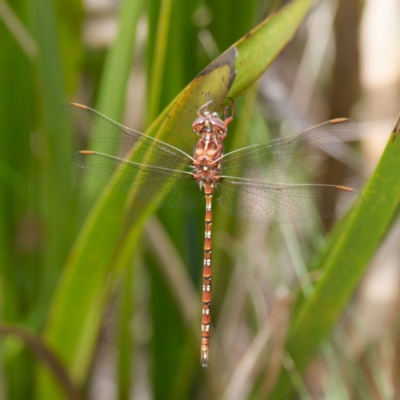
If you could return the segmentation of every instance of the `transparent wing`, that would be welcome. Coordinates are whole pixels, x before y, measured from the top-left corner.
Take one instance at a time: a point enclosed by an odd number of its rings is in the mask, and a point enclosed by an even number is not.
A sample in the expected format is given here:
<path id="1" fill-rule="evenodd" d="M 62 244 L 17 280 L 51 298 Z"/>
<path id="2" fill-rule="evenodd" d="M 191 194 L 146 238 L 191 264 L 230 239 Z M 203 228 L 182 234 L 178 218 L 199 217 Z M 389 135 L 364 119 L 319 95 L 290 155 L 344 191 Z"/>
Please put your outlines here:
<path id="1" fill-rule="evenodd" d="M 351 189 L 342 186 L 301 184 L 284 184 L 253 181 L 223 176 L 217 187 L 219 204 L 231 215 L 254 223 L 279 223 L 300 222 L 312 219 L 337 216 L 363 203 L 362 197 Z"/>
<path id="2" fill-rule="evenodd" d="M 204 202 L 204 196 L 200 190 L 198 183 L 193 177 L 193 175 L 187 172 L 152 166 L 136 163 L 103 154 L 96 152 L 85 151 L 74 154 L 74 162 L 79 166 L 83 168 L 90 174 L 99 180 L 105 183 L 124 192 L 133 193 L 135 197 L 145 202 L 152 203 L 164 208 L 175 209 L 193 209 Z"/>
<path id="3" fill-rule="evenodd" d="M 228 153 L 221 158 L 222 170 L 224 174 L 246 178 L 258 179 L 262 177 L 283 175 L 314 167 L 328 157 L 344 150 L 346 143 L 355 139 L 359 132 L 359 125 L 350 119 L 335 119 L 310 128 L 295 136 L 277 139 L 272 141 L 243 148 L 239 150 Z"/>
<path id="4" fill-rule="evenodd" d="M 139 132 L 123 126 L 115 122 L 94 110 L 82 105 L 72 103 L 64 106 L 64 111 L 67 117 L 78 130 L 82 134 L 86 136 L 90 139 L 93 150 L 106 154 L 120 158 L 127 158 L 134 162 L 145 162 L 163 168 L 180 169 L 184 169 L 192 163 L 192 158 L 188 155 L 180 150 L 163 142 Z"/>

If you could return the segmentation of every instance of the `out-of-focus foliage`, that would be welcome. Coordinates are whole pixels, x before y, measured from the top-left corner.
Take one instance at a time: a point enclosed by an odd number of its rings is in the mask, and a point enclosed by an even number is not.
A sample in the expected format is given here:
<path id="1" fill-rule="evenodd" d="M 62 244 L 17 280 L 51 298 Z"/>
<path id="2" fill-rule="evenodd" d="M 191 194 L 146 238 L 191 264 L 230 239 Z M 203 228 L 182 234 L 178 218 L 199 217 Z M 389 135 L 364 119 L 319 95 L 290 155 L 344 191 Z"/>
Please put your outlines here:
<path id="1" fill-rule="evenodd" d="M 292 226 L 257 226 L 232 219 L 215 206 L 213 266 L 213 324 L 210 367 L 204 371 L 199 364 L 200 289 L 204 210 L 160 212 L 114 190 L 103 188 L 72 165 L 73 152 L 90 147 L 68 124 L 62 112 L 63 104 L 73 101 L 90 105 L 111 118 L 189 151 L 197 137 L 189 131 L 206 86 L 213 93 L 226 86 L 208 74 L 194 82 L 193 78 L 229 47 L 237 45 L 236 78 L 228 94 L 236 100 L 236 119 L 231 125 L 225 147 L 234 149 L 271 139 L 281 131 L 284 136 L 335 116 L 369 120 L 369 113 L 385 108 L 385 119 L 393 118 L 394 95 L 383 96 L 379 105 L 371 101 L 368 57 L 360 57 L 360 37 L 369 37 L 360 21 L 369 15 L 372 0 L 361 10 L 357 1 L 322 0 L 307 17 L 312 1 L 231 1 L 140 0 L 102 1 L 0 0 L 0 253 L 0 399 L 115 398 L 158 398 L 162 399 L 213 398 L 239 399 L 258 398 L 290 399 L 296 393 L 303 398 L 371 398 L 391 387 L 393 398 L 399 389 L 389 377 L 400 361 L 383 355 L 381 349 L 395 348 L 396 319 L 387 317 L 385 333 L 360 339 L 365 314 L 356 301 L 336 327 L 372 258 L 379 257 L 379 245 L 397 229 L 400 158 L 399 140 L 390 140 L 374 173 L 358 149 L 351 148 L 337 160 L 329 160 L 316 174 L 301 177 L 315 182 L 362 187 L 367 180 L 364 205 L 331 228 L 333 221 Z M 379 131 L 388 140 L 390 124 Z M 385 373 L 376 369 L 376 362 L 385 366 Z M 297 36 L 277 59 L 297 31 Z"/>

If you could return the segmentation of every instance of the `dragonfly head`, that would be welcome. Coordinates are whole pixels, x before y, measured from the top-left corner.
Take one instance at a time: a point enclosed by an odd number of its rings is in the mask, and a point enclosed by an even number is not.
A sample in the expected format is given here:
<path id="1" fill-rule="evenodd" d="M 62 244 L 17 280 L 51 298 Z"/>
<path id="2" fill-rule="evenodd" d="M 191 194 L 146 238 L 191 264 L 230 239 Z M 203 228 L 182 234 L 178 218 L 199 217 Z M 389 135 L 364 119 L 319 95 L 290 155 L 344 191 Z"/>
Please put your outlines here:
<path id="1" fill-rule="evenodd" d="M 219 137 L 227 133 L 227 127 L 216 112 L 211 113 L 208 111 L 204 111 L 204 113 L 194 121 L 193 125 L 193 129 L 196 134 L 201 135 L 204 133 L 215 133 Z"/>

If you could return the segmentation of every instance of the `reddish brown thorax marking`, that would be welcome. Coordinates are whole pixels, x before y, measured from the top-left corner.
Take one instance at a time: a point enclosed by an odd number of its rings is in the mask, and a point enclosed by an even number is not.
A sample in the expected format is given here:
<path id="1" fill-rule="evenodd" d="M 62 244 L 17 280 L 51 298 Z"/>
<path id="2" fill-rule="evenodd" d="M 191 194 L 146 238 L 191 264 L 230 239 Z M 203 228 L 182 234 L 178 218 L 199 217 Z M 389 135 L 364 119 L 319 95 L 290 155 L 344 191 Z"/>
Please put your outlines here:
<path id="1" fill-rule="evenodd" d="M 234 108 L 232 100 L 232 115 L 229 115 L 227 109 L 222 105 L 225 119 L 222 120 L 218 113 L 208 111 L 208 107 L 214 100 L 210 100 L 198 109 L 198 117 L 194 122 L 192 126 L 195 133 L 201 136 L 195 147 L 193 159 L 193 164 L 195 168 L 194 177 L 204 189 L 206 194 L 212 195 L 215 189 L 215 185 L 220 179 L 221 167 L 219 161 L 223 154 L 223 147 L 222 142 L 225 138 L 227 134 L 227 126 L 233 119 Z M 206 209 L 206 215 L 208 210 L 211 212 L 211 195 L 209 199 L 210 204 Z"/>
<path id="2" fill-rule="evenodd" d="M 209 364 L 209 351 L 211 319 L 212 253 L 212 240 L 211 236 L 212 226 L 212 197 L 217 183 L 221 180 L 220 175 L 221 171 L 220 160 L 223 154 L 223 147 L 222 142 L 227 134 L 227 126 L 232 120 L 234 116 L 229 116 L 226 109 L 224 108 L 225 120 L 222 120 L 217 113 L 208 111 L 208 107 L 212 101 L 209 101 L 198 110 L 198 118 L 194 121 L 193 126 L 194 132 L 201 136 L 195 147 L 193 165 L 195 169 L 194 176 L 204 190 L 206 201 L 205 228 L 204 253 L 202 299 L 201 349 L 201 363 L 204 368 Z M 232 114 L 233 112 L 233 103 L 232 105 Z"/>
<path id="3" fill-rule="evenodd" d="M 212 101 L 209 101 L 198 110 L 198 117 L 193 124 L 193 129 L 197 134 L 201 136 L 195 147 L 193 164 L 195 168 L 194 176 L 196 180 L 203 183 L 212 182 L 219 182 L 221 169 L 218 160 L 222 157 L 223 151 L 223 147 L 222 142 L 225 138 L 227 134 L 227 125 L 232 121 L 233 117 L 228 117 L 224 108 L 226 119 L 222 120 L 216 112 L 209 112 L 208 107 Z M 206 110 L 202 114 L 202 109 Z"/>

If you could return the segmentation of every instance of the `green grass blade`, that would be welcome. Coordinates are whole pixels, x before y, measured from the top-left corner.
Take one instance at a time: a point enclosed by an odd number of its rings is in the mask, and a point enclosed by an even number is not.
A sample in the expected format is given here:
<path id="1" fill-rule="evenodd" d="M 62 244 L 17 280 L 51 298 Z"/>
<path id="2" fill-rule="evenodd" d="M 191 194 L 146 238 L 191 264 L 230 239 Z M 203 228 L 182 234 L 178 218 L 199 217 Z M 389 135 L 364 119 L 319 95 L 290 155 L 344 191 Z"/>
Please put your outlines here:
<path id="1" fill-rule="evenodd" d="M 96 108 L 99 111 L 105 114 L 110 118 L 119 121 L 123 115 L 125 104 L 125 95 L 133 58 L 137 24 L 139 18 L 144 4 L 141 0 L 126 0 L 121 2 L 119 13 L 119 27 L 117 39 L 107 54 L 107 58 L 104 67 Z"/>
<path id="2" fill-rule="evenodd" d="M 134 310 L 133 281 L 133 268 L 131 265 L 129 268 L 125 268 L 122 284 L 119 304 L 118 327 L 118 333 L 117 342 L 119 351 L 118 358 L 118 398 L 121 400 L 128 400 L 131 388 L 132 368 L 132 364 L 131 360 L 133 355 L 132 342 L 132 333 L 130 327 L 132 320 Z"/>
<path id="3" fill-rule="evenodd" d="M 158 21 L 157 28 L 155 46 L 155 56 L 153 57 L 153 61 L 151 69 L 149 85 L 148 101 L 147 120 L 150 122 L 154 120 L 158 113 L 162 89 L 162 80 L 165 66 L 166 56 L 169 34 L 169 30 L 171 19 L 172 0 L 161 0 L 161 4 Z"/>
<path id="4" fill-rule="evenodd" d="M 68 133 L 67 125 L 62 113 L 62 107 L 65 100 L 64 95 L 65 87 L 62 72 L 61 54 L 58 45 L 58 35 L 54 9 L 51 1 L 31 0 L 30 4 L 35 35 L 39 49 L 37 61 L 37 78 L 41 96 L 39 103 L 40 117 L 43 129 L 40 131 L 38 140 L 44 141 L 42 150 L 46 153 L 40 169 L 42 187 L 39 188 L 41 212 L 47 234 L 44 261 L 45 269 L 42 274 L 44 280 L 40 293 L 38 312 L 43 317 L 43 309 L 47 309 L 49 303 L 62 266 L 65 261 L 72 239 L 74 209 L 75 204 L 72 194 L 70 183 L 70 162 L 72 151 L 72 138 Z"/>
<path id="5" fill-rule="evenodd" d="M 239 1 L 225 0 L 221 0 L 217 2 L 210 0 L 206 1 L 216 17 L 212 19 L 209 28 L 219 49 L 223 49 L 229 47 L 233 41 L 235 41 L 239 39 L 247 33 L 255 23 L 260 21 L 260 18 L 256 14 L 259 9 L 257 1 L 253 0 L 246 1 L 246 3 Z"/>
<path id="6" fill-rule="evenodd" d="M 38 212 L 32 206 L 29 183 L 34 164 L 30 146 L 34 122 L 34 111 L 32 105 L 34 89 L 30 57 L 36 55 L 36 45 L 24 26 L 26 22 L 27 3 L 23 0 L 10 3 L 2 1 L 0 5 L 0 34 L 1 40 L 0 63 L 0 74 L 2 78 L 0 88 L 0 260 L 0 319 L 15 322 L 25 319 L 31 310 L 28 306 L 36 301 L 38 294 L 37 283 L 42 272 L 41 264 L 32 248 L 25 249 L 16 240 L 16 232 L 29 221 L 39 221 Z M 11 398 L 19 400 L 28 398 L 34 371 L 31 355 L 20 347 L 18 351 L 10 351 L 9 341 L 0 339 L 0 398 Z"/>
<path id="7" fill-rule="evenodd" d="M 400 195 L 400 183 L 398 171 L 400 171 L 400 140 L 393 141 L 391 137 L 374 173 L 363 191 L 365 202 L 351 214 L 346 229 L 337 239 L 324 263 L 324 272 L 322 278 L 315 287 L 315 292 L 309 299 L 305 300 L 295 315 L 288 338 L 287 349 L 297 368 L 301 371 L 305 368 L 323 340 L 329 333 L 350 299 L 365 271 L 371 258 L 377 249 L 382 239 L 390 228 L 398 207 Z M 279 400 L 289 398 L 292 388 L 287 373 L 283 372 L 271 398 Z"/>
<path id="8" fill-rule="evenodd" d="M 143 8 L 144 4 L 142 0 L 133 1 L 129 0 L 121 1 L 118 16 L 119 25 L 117 37 L 107 54 L 101 79 L 99 93 L 95 108 L 106 115 L 110 118 L 117 121 L 121 121 L 124 115 L 127 89 L 135 50 L 134 46 L 135 44 L 137 24 Z M 80 205 L 82 210 L 87 210 L 93 205 L 103 186 L 97 181 L 93 181 L 89 176 L 85 175 L 83 179 L 83 185 L 85 192 Z"/>

